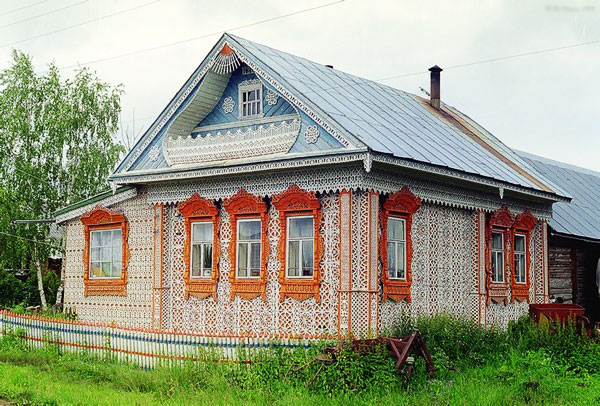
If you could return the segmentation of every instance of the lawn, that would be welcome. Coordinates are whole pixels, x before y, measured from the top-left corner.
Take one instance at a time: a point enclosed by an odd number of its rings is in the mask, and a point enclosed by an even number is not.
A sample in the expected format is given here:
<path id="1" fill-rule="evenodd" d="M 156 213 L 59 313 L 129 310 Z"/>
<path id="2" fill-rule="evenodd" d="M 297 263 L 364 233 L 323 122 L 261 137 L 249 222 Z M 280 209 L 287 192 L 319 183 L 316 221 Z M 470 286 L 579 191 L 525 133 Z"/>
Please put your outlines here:
<path id="1" fill-rule="evenodd" d="M 320 369 L 319 362 L 312 362 L 319 348 L 273 351 L 262 355 L 251 365 L 208 362 L 144 370 L 131 365 L 83 354 L 63 354 L 55 347 L 33 350 L 25 348 L 17 337 L 0 338 L 0 398 L 15 404 L 40 405 L 189 405 L 200 404 L 223 405 L 248 404 L 291 405 L 405 405 L 523 405 L 600 405 L 600 344 L 580 336 L 574 331 L 552 331 L 532 325 L 524 319 L 505 332 L 482 329 L 467 322 L 441 317 L 419 321 L 418 326 L 404 324 L 396 333 L 418 327 L 431 348 L 438 371 L 434 378 L 427 378 L 422 362 L 418 362 L 415 376 L 407 390 L 402 386 L 403 377 L 393 370 L 393 364 L 383 349 L 361 356 L 346 350 L 340 353 L 337 363 Z"/>

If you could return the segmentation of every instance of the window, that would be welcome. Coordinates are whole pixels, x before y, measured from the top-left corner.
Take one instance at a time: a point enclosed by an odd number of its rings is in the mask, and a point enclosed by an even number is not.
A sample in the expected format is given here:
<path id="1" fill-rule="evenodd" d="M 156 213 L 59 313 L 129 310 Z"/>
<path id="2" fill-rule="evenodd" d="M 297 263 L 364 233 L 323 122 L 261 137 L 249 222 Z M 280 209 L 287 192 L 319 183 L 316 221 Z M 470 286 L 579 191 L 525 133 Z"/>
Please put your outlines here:
<path id="1" fill-rule="evenodd" d="M 257 87 L 250 88 L 250 89 L 241 91 L 240 116 L 241 118 L 250 117 L 254 117 L 262 115 L 262 91 L 260 83 Z"/>
<path id="2" fill-rule="evenodd" d="M 84 288 L 84 296 L 125 296 L 127 292 L 127 275 L 128 249 L 127 241 L 128 225 L 126 217 L 120 212 L 100 207 L 95 208 L 80 217 L 84 230 L 84 249 L 83 258 L 84 272 L 83 276 Z"/>
<path id="3" fill-rule="evenodd" d="M 191 248 L 191 278 L 208 278 L 212 276 L 213 258 L 213 222 L 198 222 L 196 223 L 192 223 Z"/>
<path id="4" fill-rule="evenodd" d="M 411 293 L 412 275 L 411 268 L 413 248 L 411 232 L 413 215 L 419 210 L 421 203 L 420 199 L 407 187 L 403 187 L 400 191 L 391 193 L 386 197 L 382 197 L 383 203 L 380 218 L 381 230 L 382 234 L 379 243 L 379 250 L 382 267 L 383 303 L 389 299 L 397 302 L 405 301 L 411 303 Z"/>
<path id="5" fill-rule="evenodd" d="M 185 271 L 184 275 L 185 287 L 185 300 L 191 295 L 198 299 L 205 299 L 211 297 L 217 301 L 217 283 L 219 250 L 218 241 L 219 221 L 218 210 L 213 201 L 195 194 L 187 200 L 178 204 L 178 209 L 185 221 L 185 238 L 184 253 Z"/>
<path id="6" fill-rule="evenodd" d="M 238 220 L 237 251 L 237 278 L 257 278 L 260 276 L 261 264 L 261 230 L 262 232 L 261 220 Z"/>
<path id="7" fill-rule="evenodd" d="M 526 275 L 527 271 L 526 266 L 526 236 L 521 234 L 516 234 L 514 242 L 514 263 L 515 281 L 516 283 L 525 284 L 526 282 Z"/>
<path id="8" fill-rule="evenodd" d="M 90 231 L 90 278 L 96 279 L 101 278 L 120 278 L 122 270 L 122 233 L 121 229 L 112 229 L 112 230 Z"/>
<path id="9" fill-rule="evenodd" d="M 287 277 L 294 278 L 312 278 L 314 271 L 314 222 L 312 217 L 289 217 L 287 220 L 287 241 L 288 246 L 287 255 Z"/>
<path id="10" fill-rule="evenodd" d="M 504 283 L 504 232 L 492 232 L 491 252 L 492 266 L 492 283 Z"/>
<path id="11" fill-rule="evenodd" d="M 390 217 L 388 220 L 388 234 L 387 238 L 388 256 L 388 274 L 390 279 L 406 279 L 406 247 L 405 220 L 400 218 Z"/>

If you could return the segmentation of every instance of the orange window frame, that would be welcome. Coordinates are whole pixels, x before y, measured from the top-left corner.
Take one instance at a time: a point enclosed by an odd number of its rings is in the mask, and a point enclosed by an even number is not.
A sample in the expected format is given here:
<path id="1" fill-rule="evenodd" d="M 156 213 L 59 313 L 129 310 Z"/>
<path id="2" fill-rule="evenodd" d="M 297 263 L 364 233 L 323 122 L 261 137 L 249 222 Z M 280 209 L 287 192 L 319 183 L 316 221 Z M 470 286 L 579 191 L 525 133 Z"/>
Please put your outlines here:
<path id="1" fill-rule="evenodd" d="M 501 208 L 492 213 L 487 223 L 486 228 L 486 278 L 487 304 L 504 302 L 507 305 L 510 292 L 509 266 L 512 266 L 512 229 L 514 222 L 514 218 L 505 204 Z M 492 252 L 491 248 L 492 238 L 492 232 L 500 232 L 503 234 L 504 250 L 503 273 L 504 277 L 502 282 L 494 282 L 492 279 Z"/>
<path id="2" fill-rule="evenodd" d="M 127 274 L 129 250 L 128 247 L 128 223 L 126 217 L 122 213 L 110 210 L 100 206 L 97 207 L 82 215 L 80 219 L 84 227 L 84 246 L 83 255 L 84 273 L 83 277 L 84 283 L 84 296 L 126 296 L 127 292 Z M 120 229 L 122 233 L 122 263 L 121 276 L 118 278 L 98 279 L 90 277 L 91 268 L 90 270 L 91 231 L 113 230 Z"/>
<path id="3" fill-rule="evenodd" d="M 249 300 L 260 296 L 263 301 L 266 301 L 266 291 L 267 271 L 266 266 L 268 261 L 269 249 L 267 231 L 269 218 L 267 205 L 261 197 L 252 195 L 242 188 L 233 196 L 225 200 L 223 205 L 230 217 L 231 230 L 232 234 L 229 249 L 229 258 L 231 266 L 229 277 L 231 285 L 231 301 L 237 296 Z M 261 259 L 260 274 L 258 278 L 237 278 L 237 222 L 242 219 L 254 219 L 261 220 Z"/>
<path id="4" fill-rule="evenodd" d="M 190 295 L 200 299 L 205 299 L 211 296 L 216 302 L 217 298 L 217 285 L 219 269 L 218 266 L 220 254 L 219 239 L 219 221 L 218 210 L 214 202 L 195 194 L 187 200 L 179 204 L 178 208 L 185 221 L 185 233 L 184 257 L 185 269 L 184 277 L 185 285 L 185 299 L 188 299 Z M 193 277 L 191 272 L 192 224 L 197 222 L 203 222 L 212 223 L 213 227 L 212 272 L 210 278 L 197 277 Z"/>
<path id="5" fill-rule="evenodd" d="M 383 303 L 390 299 L 396 302 L 404 300 L 409 304 L 411 301 L 411 294 L 412 274 L 411 269 L 413 249 L 412 238 L 412 218 L 421 205 L 420 199 L 410 191 L 409 187 L 403 187 L 399 192 L 391 193 L 384 202 L 380 217 L 382 235 L 380 241 L 380 258 L 382 266 Z M 390 217 L 400 218 L 405 220 L 405 249 L 406 253 L 405 272 L 405 279 L 395 279 L 389 278 L 388 271 L 388 253 L 387 249 L 388 231 L 388 221 Z"/>
<path id="6" fill-rule="evenodd" d="M 517 216 L 512 228 L 512 239 L 513 243 L 512 266 L 513 271 L 512 274 L 511 285 L 512 293 L 511 302 L 517 301 L 522 302 L 529 302 L 529 292 L 531 284 L 529 272 L 530 272 L 531 263 L 530 246 L 532 233 L 537 223 L 537 219 L 528 210 Z M 516 235 L 523 235 L 525 238 L 525 283 L 518 283 L 516 280 L 516 265 L 514 251 L 514 244 Z"/>
<path id="7" fill-rule="evenodd" d="M 280 291 L 280 302 L 289 297 L 301 301 L 314 297 L 316 302 L 320 302 L 320 296 L 319 292 L 321 273 L 320 264 L 323 254 L 323 241 L 320 231 L 322 220 L 321 204 L 315 193 L 306 191 L 292 184 L 288 189 L 280 194 L 273 196 L 272 202 L 279 213 L 279 224 L 281 233 L 278 245 L 278 257 L 280 265 L 279 275 Z M 314 237 L 313 274 L 312 278 L 291 278 L 287 276 L 287 249 L 288 245 L 287 228 L 287 220 L 292 217 L 313 217 Z"/>

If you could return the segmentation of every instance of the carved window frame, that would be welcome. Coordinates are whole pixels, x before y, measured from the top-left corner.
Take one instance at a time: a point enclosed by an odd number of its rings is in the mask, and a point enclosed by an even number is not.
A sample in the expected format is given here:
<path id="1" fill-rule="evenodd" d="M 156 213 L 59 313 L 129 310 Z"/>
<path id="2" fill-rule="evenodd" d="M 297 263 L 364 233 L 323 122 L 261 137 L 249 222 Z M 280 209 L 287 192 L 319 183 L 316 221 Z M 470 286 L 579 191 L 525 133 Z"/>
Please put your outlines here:
<path id="1" fill-rule="evenodd" d="M 513 247 L 512 260 L 512 271 L 511 285 L 512 293 L 511 302 L 516 301 L 529 303 L 529 292 L 531 284 L 530 276 L 531 264 L 531 254 L 530 250 L 533 231 L 537 223 L 537 219 L 528 210 L 518 215 L 511 229 Z M 523 235 L 525 238 L 525 283 L 520 283 L 516 281 L 516 268 L 514 251 L 515 235 Z"/>
<path id="2" fill-rule="evenodd" d="M 266 301 L 267 264 L 269 255 L 269 248 L 267 230 L 269 217 L 267 205 L 261 197 L 249 194 L 246 190 L 241 189 L 236 194 L 224 201 L 223 206 L 230 216 L 230 222 L 232 235 L 229 247 L 229 258 L 231 267 L 229 276 L 229 280 L 231 284 L 231 301 L 237 296 L 249 300 L 260 296 L 263 301 Z M 259 278 L 237 278 L 237 222 L 241 219 L 261 219 L 261 266 Z"/>
<path id="3" fill-rule="evenodd" d="M 508 304 L 508 300 L 510 293 L 510 277 L 509 279 L 510 268 L 513 264 L 512 256 L 512 228 L 514 224 L 514 218 L 507 206 L 504 205 L 492 213 L 487 222 L 486 227 L 486 276 L 487 306 L 494 302 Z M 492 252 L 491 248 L 492 238 L 492 232 L 499 232 L 503 234 L 504 250 L 504 259 L 503 263 L 504 267 L 504 275 L 503 282 L 492 282 Z"/>
<path id="4" fill-rule="evenodd" d="M 127 272 L 129 256 L 128 241 L 128 223 L 124 214 L 120 212 L 111 210 L 97 205 L 95 208 L 81 216 L 80 219 L 84 227 L 84 239 L 85 241 L 83 253 L 84 275 L 83 274 L 84 286 L 84 296 L 127 296 Z M 91 231 L 114 230 L 120 228 L 122 235 L 122 266 L 120 278 L 110 278 L 102 279 L 90 278 L 90 265 Z"/>
<path id="5" fill-rule="evenodd" d="M 279 213 L 279 224 L 281 232 L 278 245 L 278 256 L 280 267 L 279 273 L 280 293 L 280 302 L 289 297 L 301 301 L 314 297 L 316 303 L 320 302 L 320 296 L 319 291 L 321 279 L 321 272 L 320 265 L 324 250 L 323 239 L 320 232 L 320 228 L 322 221 L 322 211 L 320 201 L 314 192 L 308 192 L 292 184 L 286 191 L 272 197 L 272 202 Z M 295 217 L 313 217 L 314 236 L 313 277 L 296 278 L 288 277 L 286 273 L 288 240 L 287 235 L 287 219 Z"/>
<path id="6" fill-rule="evenodd" d="M 215 301 L 217 300 L 217 286 L 219 270 L 220 245 L 218 236 L 220 223 L 217 208 L 213 201 L 204 198 L 196 193 L 187 200 L 179 204 L 178 208 L 185 221 L 185 236 L 184 255 L 185 271 L 184 275 L 185 287 L 185 299 L 188 299 L 190 295 L 200 299 L 205 299 L 212 296 Z M 213 223 L 213 238 L 212 271 L 211 276 L 207 278 L 201 277 L 192 277 L 191 267 L 192 231 L 192 224 L 200 222 Z"/>
<path id="7" fill-rule="evenodd" d="M 399 192 L 391 193 L 384 201 L 380 216 L 381 228 L 382 234 L 380 240 L 380 245 L 379 249 L 382 266 L 383 302 L 389 299 L 399 302 L 405 299 L 407 303 L 411 303 L 411 289 L 412 277 L 411 268 L 413 248 L 412 243 L 412 218 L 421 205 L 420 199 L 407 187 L 403 187 Z M 388 273 L 388 254 L 387 249 L 388 219 L 394 217 L 404 219 L 405 223 L 405 250 L 406 254 L 405 271 L 405 279 L 390 279 Z"/>

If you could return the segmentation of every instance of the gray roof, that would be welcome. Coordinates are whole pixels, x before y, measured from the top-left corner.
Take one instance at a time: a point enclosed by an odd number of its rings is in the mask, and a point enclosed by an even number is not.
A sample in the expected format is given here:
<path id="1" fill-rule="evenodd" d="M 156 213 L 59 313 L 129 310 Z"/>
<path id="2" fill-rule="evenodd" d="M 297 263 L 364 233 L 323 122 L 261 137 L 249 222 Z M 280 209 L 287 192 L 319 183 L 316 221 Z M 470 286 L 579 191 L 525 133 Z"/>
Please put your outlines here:
<path id="1" fill-rule="evenodd" d="M 561 202 L 553 204 L 553 214 L 549 224 L 555 232 L 589 239 L 600 240 L 600 173 L 523 152 L 519 152 L 523 158 L 543 176 L 552 181 L 572 196 L 571 203 Z"/>
<path id="2" fill-rule="evenodd" d="M 295 92 L 310 101 L 353 136 L 373 151 L 475 174 L 539 190 L 548 190 L 543 179 L 538 179 L 514 152 L 490 134 L 481 132 L 481 127 L 477 125 L 473 135 L 469 135 L 448 121 L 447 116 L 432 109 L 424 99 L 406 92 L 369 80 L 354 76 L 335 69 L 231 35 L 226 34 L 257 59 L 266 64 L 284 86 L 293 88 Z M 509 165 L 497 157 L 499 153 L 516 165 Z M 460 114 L 455 109 L 445 106 L 448 115 Z M 482 140 L 473 139 L 474 135 Z M 483 147 L 481 141 L 488 145 Z"/>

